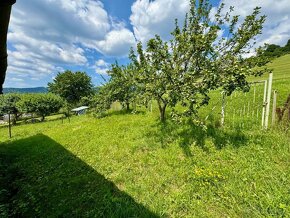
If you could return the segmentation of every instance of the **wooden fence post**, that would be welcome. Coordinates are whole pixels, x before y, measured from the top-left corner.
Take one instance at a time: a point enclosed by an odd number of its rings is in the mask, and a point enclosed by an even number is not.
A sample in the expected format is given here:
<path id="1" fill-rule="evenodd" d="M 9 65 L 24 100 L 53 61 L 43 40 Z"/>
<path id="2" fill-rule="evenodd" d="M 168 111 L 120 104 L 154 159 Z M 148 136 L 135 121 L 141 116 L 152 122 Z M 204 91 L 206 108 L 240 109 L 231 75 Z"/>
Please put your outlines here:
<path id="1" fill-rule="evenodd" d="M 265 121 L 265 129 L 269 128 L 268 127 L 269 120 L 270 108 L 271 99 L 272 87 L 273 74 L 272 71 L 269 75 L 269 83 L 268 87 L 267 100 L 266 112 Z"/>
<path id="2" fill-rule="evenodd" d="M 265 80 L 264 83 L 264 91 L 263 102 L 262 117 L 262 128 L 264 129 L 265 114 L 266 108 L 266 106 L 267 102 L 266 104 L 267 90 L 267 80 Z"/>
<path id="3" fill-rule="evenodd" d="M 276 115 L 276 106 L 277 96 L 277 92 L 278 91 L 274 90 L 273 98 L 273 102 L 272 115 L 272 123 L 271 123 L 273 127 L 275 125 Z"/>

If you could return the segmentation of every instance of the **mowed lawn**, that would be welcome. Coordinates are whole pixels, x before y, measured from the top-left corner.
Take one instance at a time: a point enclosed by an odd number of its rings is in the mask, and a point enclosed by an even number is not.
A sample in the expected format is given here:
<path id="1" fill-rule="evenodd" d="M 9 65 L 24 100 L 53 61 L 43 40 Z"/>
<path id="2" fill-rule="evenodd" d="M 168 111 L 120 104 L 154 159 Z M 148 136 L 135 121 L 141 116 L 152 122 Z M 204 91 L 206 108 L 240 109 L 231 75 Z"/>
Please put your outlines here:
<path id="1" fill-rule="evenodd" d="M 290 217 L 290 141 L 289 126 L 277 126 L 267 131 L 261 131 L 259 122 L 255 128 L 250 128 L 251 123 L 242 127 L 229 125 L 224 128 L 217 127 L 216 120 L 209 120 L 207 128 L 200 128 L 191 123 L 180 125 L 169 120 L 164 124 L 159 123 L 157 107 L 153 106 L 153 113 L 142 109 L 137 113 L 113 112 L 98 120 L 91 115 L 72 117 L 71 122 L 59 120 L 33 124 L 14 126 L 12 130 L 13 139 L 8 139 L 8 131 L 6 127 L 0 129 L 0 217 L 202 217 Z M 273 89 L 278 90 L 278 105 L 282 105 L 290 91 L 290 80 L 286 78 L 290 73 L 287 63 L 290 63 L 289 54 L 274 61 L 275 67 Z M 232 98 L 232 106 L 242 108 L 241 97 L 251 99 L 250 94 L 238 94 L 236 103 Z M 212 101 L 218 101 L 221 93 L 213 93 Z M 205 116 L 210 112 L 212 105 L 202 111 Z M 225 122 L 228 123 L 227 116 L 233 110 L 229 107 Z M 262 85 L 257 91 L 263 91 Z M 287 65 L 284 70 L 283 63 Z"/>

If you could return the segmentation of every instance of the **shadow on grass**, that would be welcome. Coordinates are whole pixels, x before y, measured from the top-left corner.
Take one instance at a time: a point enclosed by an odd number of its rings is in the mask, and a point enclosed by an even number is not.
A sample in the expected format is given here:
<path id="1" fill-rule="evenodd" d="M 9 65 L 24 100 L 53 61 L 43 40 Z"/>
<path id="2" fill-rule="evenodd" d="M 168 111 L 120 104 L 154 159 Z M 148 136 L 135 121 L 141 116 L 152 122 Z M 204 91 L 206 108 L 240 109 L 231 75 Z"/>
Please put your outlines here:
<path id="1" fill-rule="evenodd" d="M 212 138 L 214 145 L 219 149 L 220 149 L 228 145 L 230 145 L 236 148 L 247 145 L 247 144 L 249 140 L 248 138 L 239 127 L 234 128 L 236 129 L 229 130 L 225 130 L 221 128 L 217 128 L 211 125 L 209 125 L 207 129 L 207 135 L 211 138 Z"/>
<path id="2" fill-rule="evenodd" d="M 125 192 L 119 190 L 115 185 L 84 162 L 57 143 L 45 135 L 40 134 L 35 136 L 6 144 L 0 146 L 0 216 L 3 217 L 101 217 L 159 217 L 137 202 Z"/>
<path id="3" fill-rule="evenodd" d="M 221 149 L 226 146 L 230 145 L 236 148 L 246 145 L 249 139 L 247 137 L 242 131 L 241 129 L 237 128 L 230 130 L 226 130 L 222 128 L 216 127 L 214 125 L 210 124 L 204 128 L 189 121 L 184 124 L 177 124 L 171 121 L 167 121 L 164 123 L 159 123 L 151 127 L 153 129 L 146 133 L 146 137 L 153 137 L 164 148 L 169 144 L 175 141 L 177 142 L 187 156 L 192 156 L 190 146 L 194 145 L 200 147 L 206 152 L 208 152 L 208 149 L 206 145 L 206 141 L 207 139 L 211 140 L 214 145 L 217 149 Z"/>

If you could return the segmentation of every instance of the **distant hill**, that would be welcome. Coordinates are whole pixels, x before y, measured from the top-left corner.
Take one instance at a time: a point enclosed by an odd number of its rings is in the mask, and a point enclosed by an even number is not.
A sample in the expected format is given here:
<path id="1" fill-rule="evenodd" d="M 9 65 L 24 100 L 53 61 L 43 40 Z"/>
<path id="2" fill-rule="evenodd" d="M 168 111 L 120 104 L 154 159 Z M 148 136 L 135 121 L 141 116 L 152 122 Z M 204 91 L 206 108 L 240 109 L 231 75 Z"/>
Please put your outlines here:
<path id="1" fill-rule="evenodd" d="M 290 53 L 290 38 L 287 43 L 284 47 L 282 45 L 282 47 L 278 45 L 272 44 L 267 45 L 267 47 L 264 54 L 267 57 L 273 58 L 275 57 L 279 57 L 283 55 L 288 54 Z"/>
<path id="2" fill-rule="evenodd" d="M 33 88 L 4 88 L 3 91 L 5 93 L 45 93 L 47 92 L 47 88 L 45 87 L 37 87 Z"/>

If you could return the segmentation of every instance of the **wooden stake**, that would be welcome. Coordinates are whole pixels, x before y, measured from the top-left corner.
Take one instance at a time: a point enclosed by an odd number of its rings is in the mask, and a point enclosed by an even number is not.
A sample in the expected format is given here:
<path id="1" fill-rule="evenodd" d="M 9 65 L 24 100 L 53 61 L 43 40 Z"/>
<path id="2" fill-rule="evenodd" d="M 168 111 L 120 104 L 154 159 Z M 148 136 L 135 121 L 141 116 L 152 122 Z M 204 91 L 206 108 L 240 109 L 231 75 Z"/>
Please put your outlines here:
<path id="1" fill-rule="evenodd" d="M 277 92 L 278 91 L 274 90 L 273 101 L 272 116 L 272 123 L 271 123 L 273 127 L 275 125 L 276 111 L 276 104 L 277 96 Z"/>
<path id="2" fill-rule="evenodd" d="M 267 100 L 266 112 L 265 119 L 265 129 L 269 128 L 268 127 L 269 118 L 270 110 L 271 97 L 272 89 L 272 85 L 273 75 L 272 71 L 269 75 L 269 83 L 268 87 Z"/>
<path id="3" fill-rule="evenodd" d="M 267 80 L 265 80 L 264 85 L 264 91 L 263 102 L 262 117 L 262 128 L 264 128 L 265 114 L 266 108 L 267 102 L 266 104 L 267 90 Z"/>

